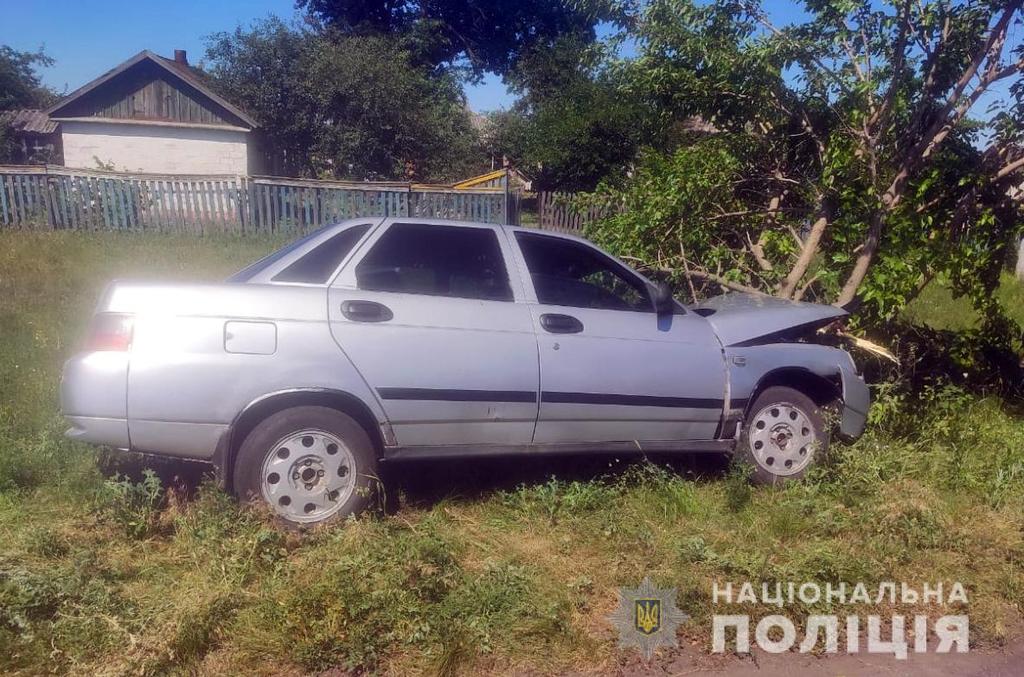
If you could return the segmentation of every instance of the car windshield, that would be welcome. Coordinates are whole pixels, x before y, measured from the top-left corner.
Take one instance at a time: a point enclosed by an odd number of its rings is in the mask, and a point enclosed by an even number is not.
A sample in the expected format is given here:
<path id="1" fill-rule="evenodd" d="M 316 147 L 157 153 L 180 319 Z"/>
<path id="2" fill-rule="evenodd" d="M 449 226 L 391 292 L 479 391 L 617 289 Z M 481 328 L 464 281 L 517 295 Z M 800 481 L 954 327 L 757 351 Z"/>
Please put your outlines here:
<path id="1" fill-rule="evenodd" d="M 327 230 L 336 226 L 332 224 L 317 229 L 305 236 L 275 251 L 227 278 L 224 282 L 233 283 L 242 283 L 249 282 L 256 276 L 277 262 L 321 235 Z"/>

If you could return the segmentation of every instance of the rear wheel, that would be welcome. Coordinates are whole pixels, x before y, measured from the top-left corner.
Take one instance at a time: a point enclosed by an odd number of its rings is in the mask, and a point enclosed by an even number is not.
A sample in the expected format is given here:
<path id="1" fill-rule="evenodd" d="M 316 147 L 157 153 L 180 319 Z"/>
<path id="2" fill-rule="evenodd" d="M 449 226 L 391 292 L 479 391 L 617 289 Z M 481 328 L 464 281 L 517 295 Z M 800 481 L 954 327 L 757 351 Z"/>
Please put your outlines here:
<path id="1" fill-rule="evenodd" d="M 234 468 L 234 486 L 241 499 L 265 502 L 279 518 L 293 526 L 310 526 L 361 512 L 373 504 L 379 484 L 376 456 L 373 445 L 362 426 L 344 413 L 326 407 L 306 406 L 283 410 L 270 416 L 255 427 L 241 444 Z"/>
<path id="2" fill-rule="evenodd" d="M 802 478 L 813 463 L 824 456 L 828 448 L 829 436 L 820 407 L 803 392 L 784 386 L 773 386 L 762 391 L 751 406 L 742 437 L 740 460 L 752 468 L 752 480 L 759 484 L 772 484 Z"/>

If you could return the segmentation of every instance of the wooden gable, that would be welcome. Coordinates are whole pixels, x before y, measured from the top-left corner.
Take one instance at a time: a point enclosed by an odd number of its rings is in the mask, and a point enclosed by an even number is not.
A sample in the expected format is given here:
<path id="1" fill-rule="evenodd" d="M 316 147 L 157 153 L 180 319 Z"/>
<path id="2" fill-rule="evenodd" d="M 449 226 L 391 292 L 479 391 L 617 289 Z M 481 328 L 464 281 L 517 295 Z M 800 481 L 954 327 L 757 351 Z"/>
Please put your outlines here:
<path id="1" fill-rule="evenodd" d="M 74 92 L 50 109 L 50 117 L 56 119 L 96 119 L 207 125 L 253 129 L 256 125 L 253 119 L 212 92 L 188 67 L 149 53 L 144 52 Z"/>

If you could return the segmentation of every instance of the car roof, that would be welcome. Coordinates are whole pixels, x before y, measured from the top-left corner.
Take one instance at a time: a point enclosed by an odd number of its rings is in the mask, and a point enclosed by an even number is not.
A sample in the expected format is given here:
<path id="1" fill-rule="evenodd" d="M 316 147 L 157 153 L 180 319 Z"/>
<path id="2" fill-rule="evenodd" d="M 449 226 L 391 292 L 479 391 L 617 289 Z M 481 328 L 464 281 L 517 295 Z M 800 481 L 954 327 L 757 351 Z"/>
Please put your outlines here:
<path id="1" fill-rule="evenodd" d="M 432 226 L 471 226 L 496 227 L 508 232 L 522 232 L 547 236 L 576 241 L 594 246 L 594 243 L 582 237 L 560 231 L 554 231 L 509 224 L 501 224 L 478 221 L 413 217 L 408 215 L 399 217 L 386 217 L 383 223 L 411 223 Z M 348 223 L 351 219 L 340 223 Z"/>
<path id="2" fill-rule="evenodd" d="M 400 217 L 369 216 L 349 218 L 325 225 L 308 234 L 300 247 L 294 247 L 284 256 L 258 273 L 256 281 L 269 282 L 275 274 L 331 237 L 340 230 L 354 225 L 369 223 L 373 226 L 385 226 L 391 223 L 410 223 L 431 226 L 451 226 L 494 227 L 510 233 L 522 232 L 534 235 L 578 242 L 597 249 L 617 262 L 648 283 L 652 283 L 649 279 L 617 257 L 608 253 L 592 242 L 582 237 L 558 231 L 551 231 L 508 224 L 498 224 L 476 221 L 414 217 L 404 216 Z M 259 265 L 265 259 L 261 259 L 232 277 L 238 276 Z"/>

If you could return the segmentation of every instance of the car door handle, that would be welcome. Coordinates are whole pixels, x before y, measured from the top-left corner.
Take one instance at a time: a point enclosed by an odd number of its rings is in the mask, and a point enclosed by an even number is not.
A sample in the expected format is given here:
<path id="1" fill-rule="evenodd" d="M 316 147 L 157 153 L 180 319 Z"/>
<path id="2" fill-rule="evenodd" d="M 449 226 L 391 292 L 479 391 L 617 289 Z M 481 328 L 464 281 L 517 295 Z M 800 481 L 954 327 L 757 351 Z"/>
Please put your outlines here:
<path id="1" fill-rule="evenodd" d="M 353 300 L 346 300 L 341 305 L 341 311 L 346 318 L 353 321 L 366 322 L 383 322 L 393 319 L 393 313 L 387 306 L 373 301 Z"/>
<path id="2" fill-rule="evenodd" d="M 569 333 L 578 333 L 583 331 L 584 325 L 576 318 L 568 315 L 560 314 L 543 314 L 539 317 L 541 325 L 547 332 L 564 334 Z"/>

